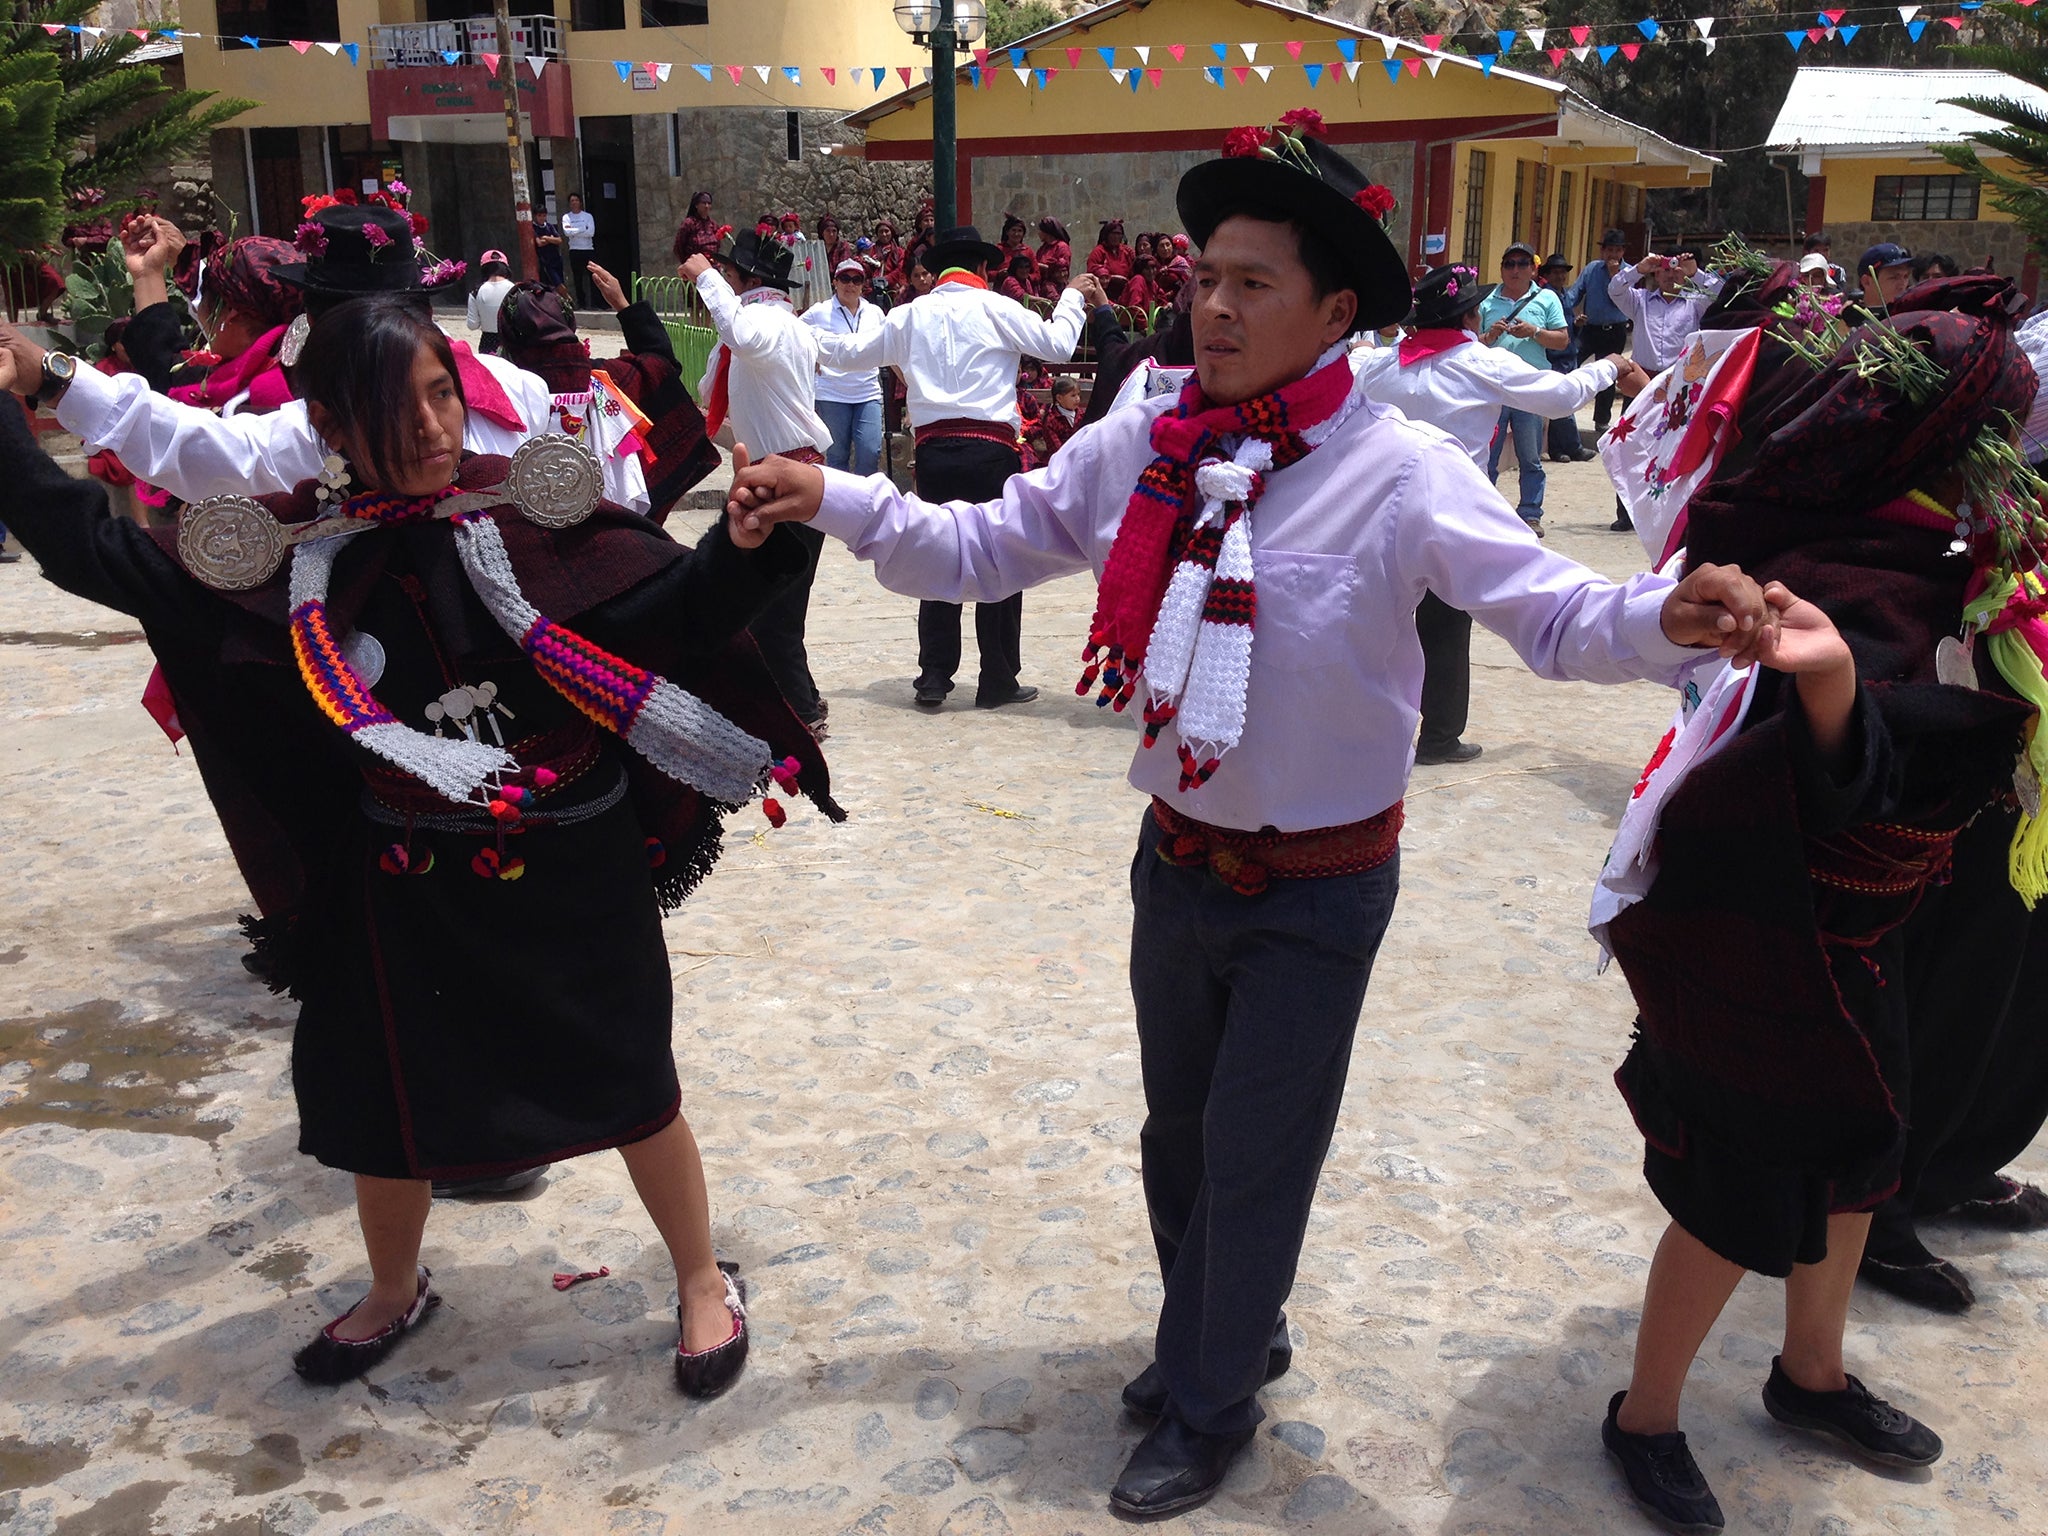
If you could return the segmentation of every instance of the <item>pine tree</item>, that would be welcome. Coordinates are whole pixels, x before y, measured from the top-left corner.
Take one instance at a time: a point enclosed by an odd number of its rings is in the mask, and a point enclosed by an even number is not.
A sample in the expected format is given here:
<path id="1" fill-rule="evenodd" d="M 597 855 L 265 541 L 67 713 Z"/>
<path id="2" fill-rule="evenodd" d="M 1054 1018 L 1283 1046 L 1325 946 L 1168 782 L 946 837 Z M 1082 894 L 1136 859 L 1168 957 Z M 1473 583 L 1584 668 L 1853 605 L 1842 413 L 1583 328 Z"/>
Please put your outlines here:
<path id="1" fill-rule="evenodd" d="M 55 58 L 45 52 L 0 59 L 0 253 L 32 252 L 55 235 L 62 213 L 62 163 L 57 151 L 56 126 L 62 90 Z"/>
<path id="2" fill-rule="evenodd" d="M 2007 96 L 1966 96 L 1953 101 L 2004 126 L 1971 135 L 1969 144 L 1938 147 L 1944 158 L 1977 179 L 1989 193 L 1992 206 L 2010 215 L 2024 228 L 2035 251 L 2048 251 L 2048 114 Z M 1959 62 L 1972 67 L 1994 69 L 2041 90 L 2048 90 L 2048 18 L 2016 4 L 2000 3 L 1979 12 L 1991 40 L 1948 50 Z M 2017 163 L 2015 172 L 1993 169 L 1980 158 L 1979 150 Z"/>

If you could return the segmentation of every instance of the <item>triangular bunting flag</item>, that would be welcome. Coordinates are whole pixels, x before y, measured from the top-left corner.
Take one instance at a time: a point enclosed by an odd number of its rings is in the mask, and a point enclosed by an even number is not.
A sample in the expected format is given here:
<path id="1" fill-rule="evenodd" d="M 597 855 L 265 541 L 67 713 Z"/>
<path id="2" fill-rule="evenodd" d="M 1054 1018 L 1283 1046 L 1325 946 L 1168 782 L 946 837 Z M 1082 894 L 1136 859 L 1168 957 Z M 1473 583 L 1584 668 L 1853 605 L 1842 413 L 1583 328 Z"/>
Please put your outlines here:
<path id="1" fill-rule="evenodd" d="M 749 66 L 756 75 L 759 82 L 763 84 L 767 83 L 771 72 L 772 66 L 758 65 Z M 905 72 L 905 85 L 909 83 L 907 70 Z"/>
<path id="2" fill-rule="evenodd" d="M 897 73 L 906 88 L 911 84 L 911 76 L 912 72 L 909 67 L 897 67 Z"/>
<path id="3" fill-rule="evenodd" d="M 64 33 L 70 29 L 64 24 L 56 23 L 43 23 L 42 25 L 47 34 L 54 36 Z"/>
<path id="4" fill-rule="evenodd" d="M 713 66 L 708 63 L 693 63 L 692 70 L 697 73 L 701 79 L 708 83 L 713 79 Z M 833 72 L 827 69 L 826 74 L 829 79 Z"/>
<path id="5" fill-rule="evenodd" d="M 1113 67 L 1115 62 L 1116 49 L 1112 47 L 1098 47 L 1096 51 L 1106 67 Z"/>
<path id="6" fill-rule="evenodd" d="M 1412 57 L 1404 61 L 1404 66 L 1411 77 L 1419 77 L 1422 62 L 1420 58 Z"/>
<path id="7" fill-rule="evenodd" d="M 145 41 L 148 35 L 148 29 L 144 28 L 131 28 L 127 31 L 139 41 Z"/>
<path id="8" fill-rule="evenodd" d="M 1141 65 L 1149 65 L 1149 55 L 1152 48 L 1148 45 L 1134 47 L 1133 51 L 1137 56 Z"/>
<path id="9" fill-rule="evenodd" d="M 1255 62 L 1258 44 L 1254 43 L 1239 43 L 1238 47 L 1247 63 Z"/>
<path id="10" fill-rule="evenodd" d="M 1833 10 L 1824 10 L 1820 12 L 1830 26 L 1838 26 L 1846 12 L 1843 8 Z"/>
<path id="11" fill-rule="evenodd" d="M 1973 11 L 1982 8 L 1983 0 L 1958 0 L 1960 10 L 1967 11 Z"/>
<path id="12" fill-rule="evenodd" d="M 1028 86 L 1031 80 L 1031 69 L 1024 67 L 1018 67 L 1013 70 L 1020 84 Z"/>
<path id="13" fill-rule="evenodd" d="M 1597 50 L 1600 60 L 1603 65 L 1610 63 L 1615 54 L 1620 51 L 1618 45 L 1600 45 Z"/>
<path id="14" fill-rule="evenodd" d="M 1592 52 L 1591 45 L 1578 45 L 1569 50 L 1576 61 L 1584 63 Z"/>
<path id="15" fill-rule="evenodd" d="M 1176 63 L 1183 62 L 1187 46 L 1181 44 L 1167 45 L 1169 53 Z"/>
<path id="16" fill-rule="evenodd" d="M 1136 69 L 1127 71 L 1128 83 L 1128 88 L 1134 93 L 1138 90 L 1141 82 L 1142 72 Z"/>
<path id="17" fill-rule="evenodd" d="M 1839 30 L 1839 39 L 1845 46 L 1853 42 L 1854 37 L 1861 29 L 1861 24 L 1843 26 Z"/>
<path id="18" fill-rule="evenodd" d="M 1787 30 L 1783 34 L 1796 53 L 1807 40 L 1807 33 L 1803 30 Z"/>
<path id="19" fill-rule="evenodd" d="M 359 57 L 360 45 L 352 42 L 341 45 L 349 58 L 352 66 L 359 65 Z M 536 63 L 535 72 L 537 76 L 539 72 L 539 67 Z"/>
<path id="20" fill-rule="evenodd" d="M 460 62 L 461 54 L 460 50 L 442 50 L 441 55 L 446 63 L 452 66 Z"/>
<path id="21" fill-rule="evenodd" d="M 1070 47 L 1065 50 L 1069 69 L 1078 69 L 1083 49 L 1076 47 Z"/>
<path id="22" fill-rule="evenodd" d="M 1399 61 L 1391 58 L 1384 61 L 1384 65 L 1391 83 L 1397 84 L 1401 76 L 1401 65 Z"/>
<path id="23" fill-rule="evenodd" d="M 298 53 L 303 56 L 311 46 L 310 41 L 298 40 L 288 40 L 290 46 Z"/>
<path id="24" fill-rule="evenodd" d="M 622 84 L 629 81 L 634 66 L 628 61 L 620 60 L 614 60 L 613 65 Z"/>
<path id="25" fill-rule="evenodd" d="M 1631 62 L 1635 61 L 1640 52 L 1642 44 L 1632 42 L 1620 45 L 1621 51 L 1625 58 Z"/>
<path id="26" fill-rule="evenodd" d="M 1915 20 L 1907 23 L 1907 29 L 1912 41 L 1917 42 L 1928 25 L 1928 21 L 1924 20 Z"/>
<path id="27" fill-rule="evenodd" d="M 1499 54 L 1505 54 L 1511 52 L 1516 34 L 1516 30 L 1511 28 L 1497 30 L 1496 35 L 1499 45 Z"/>
<path id="28" fill-rule="evenodd" d="M 1948 24 L 1959 33 L 1965 22 L 1965 18 L 1961 16 L 1948 16 L 1939 18 L 1944 24 Z"/>
<path id="29" fill-rule="evenodd" d="M 723 67 L 734 85 L 740 85 L 742 78 L 743 66 L 729 64 Z"/>
<path id="30" fill-rule="evenodd" d="M 1525 28 L 1525 34 L 1532 49 L 1538 51 L 1542 51 L 1547 28 L 1541 27 Z"/>
<path id="31" fill-rule="evenodd" d="M 1299 41 L 1288 41 L 1283 44 L 1293 61 L 1299 61 L 1304 45 Z"/>
<path id="32" fill-rule="evenodd" d="M 337 42 L 323 42 L 316 44 L 332 57 L 338 55 L 342 45 Z"/>
<path id="33" fill-rule="evenodd" d="M 1268 83 L 1274 66 L 1270 65 L 1252 65 L 1253 72 L 1257 74 L 1263 83 Z"/>
<path id="34" fill-rule="evenodd" d="M 1707 38 L 1711 36 L 1712 29 L 1717 18 L 1709 16 L 1695 18 L 1693 22 L 1698 34 L 1702 38 Z"/>
<path id="35" fill-rule="evenodd" d="M 801 87 L 801 72 L 799 66 L 782 66 L 782 72 L 786 80 Z"/>
<path id="36" fill-rule="evenodd" d="M 1443 56 L 1433 55 L 1424 60 L 1425 64 L 1433 78 L 1437 77 L 1439 71 L 1444 61 Z"/>
<path id="37" fill-rule="evenodd" d="M 1309 88 L 1313 90 L 1318 86 L 1326 65 L 1318 64 L 1303 65 Z"/>
<path id="38" fill-rule="evenodd" d="M 1646 41 L 1654 41 L 1659 33 L 1659 25 L 1653 18 L 1645 18 L 1635 23 L 1636 27 L 1643 35 Z"/>
<path id="39" fill-rule="evenodd" d="M 1355 82 L 1361 65 L 1359 61 L 1353 60 L 1344 63 L 1342 67 L 1344 71 L 1347 81 Z"/>
<path id="40" fill-rule="evenodd" d="M 1397 45 L 1397 39 L 1391 36 L 1382 36 L 1381 40 L 1386 58 L 1391 59 L 1395 56 Z"/>
<path id="41" fill-rule="evenodd" d="M 666 84 L 671 77 L 673 65 L 667 62 L 662 62 L 652 66 L 652 72 L 659 83 Z"/>
<path id="42" fill-rule="evenodd" d="M 1011 47 L 1007 49 L 1012 68 L 1025 66 L 1026 54 L 1024 49 L 1020 47 Z"/>
<path id="43" fill-rule="evenodd" d="M 1124 84 L 1131 71 L 1121 67 L 1113 67 L 1108 70 L 1111 77 L 1117 84 Z"/>
<path id="44" fill-rule="evenodd" d="M 1574 44 L 1582 46 L 1588 44 L 1592 28 L 1588 26 L 1580 25 L 1571 27 L 1570 31 Z"/>
<path id="45" fill-rule="evenodd" d="M 1547 50 L 1547 55 L 1554 69 L 1561 67 L 1568 53 L 1568 49 L 1558 47 Z"/>
<path id="46" fill-rule="evenodd" d="M 1443 34 L 1424 34 L 1421 40 L 1426 47 L 1433 51 L 1440 49 L 1443 39 Z"/>
<path id="47" fill-rule="evenodd" d="M 1227 62 L 1227 46 L 1221 43 L 1211 43 L 1210 48 L 1212 53 L 1219 62 Z"/>
<path id="48" fill-rule="evenodd" d="M 1476 61 L 1481 69 L 1483 76 L 1490 77 L 1492 69 L 1497 60 L 1497 54 L 1488 53 L 1476 55 Z"/>
<path id="49" fill-rule="evenodd" d="M 1048 78 L 1048 72 L 1046 68 L 1041 67 L 1033 69 L 1032 76 L 1039 89 L 1044 91 Z"/>
<path id="50" fill-rule="evenodd" d="M 1245 84 L 1250 73 L 1250 68 L 1241 65 L 1232 67 L 1232 72 L 1240 85 Z"/>
<path id="51" fill-rule="evenodd" d="M 91 25 L 81 25 L 79 30 L 82 34 L 92 37 L 96 42 L 103 36 L 106 30 L 104 27 Z"/>
<path id="52" fill-rule="evenodd" d="M 828 85 L 836 84 L 837 69 L 833 67 L 821 67 L 822 76 Z"/>
<path id="53" fill-rule="evenodd" d="M 1826 39 L 1828 34 L 1827 29 L 1819 27 L 1807 28 L 1806 35 L 1809 42 L 1818 43 Z"/>
<path id="54" fill-rule="evenodd" d="M 1146 70 L 1146 77 L 1149 83 L 1156 89 L 1163 87 L 1163 70 L 1154 68 Z"/>
<path id="55" fill-rule="evenodd" d="M 490 75 L 495 79 L 499 62 L 502 56 L 494 52 L 479 53 L 478 57 L 484 62 Z"/>
<path id="56" fill-rule="evenodd" d="M 256 37 L 244 34 L 238 39 L 244 43 L 253 50 L 260 49 L 261 45 L 260 41 Z"/>
<path id="57" fill-rule="evenodd" d="M 1922 8 L 1918 5 L 1904 5 L 1897 8 L 1902 23 L 1910 23 Z"/>
<path id="58" fill-rule="evenodd" d="M 970 65 L 967 71 L 971 87 L 978 89 L 983 87 L 983 72 L 979 65 Z"/>
<path id="59" fill-rule="evenodd" d="M 971 51 L 976 66 L 986 68 L 990 51 L 985 48 L 977 48 Z"/>
<path id="60" fill-rule="evenodd" d="M 1357 54 L 1357 44 L 1356 39 L 1339 39 L 1337 45 L 1339 49 L 1341 58 L 1346 62 L 1352 62 L 1356 60 Z"/>
<path id="61" fill-rule="evenodd" d="M 1224 71 L 1221 66 L 1204 66 L 1204 75 L 1207 80 L 1218 87 L 1223 88 L 1225 84 Z"/>

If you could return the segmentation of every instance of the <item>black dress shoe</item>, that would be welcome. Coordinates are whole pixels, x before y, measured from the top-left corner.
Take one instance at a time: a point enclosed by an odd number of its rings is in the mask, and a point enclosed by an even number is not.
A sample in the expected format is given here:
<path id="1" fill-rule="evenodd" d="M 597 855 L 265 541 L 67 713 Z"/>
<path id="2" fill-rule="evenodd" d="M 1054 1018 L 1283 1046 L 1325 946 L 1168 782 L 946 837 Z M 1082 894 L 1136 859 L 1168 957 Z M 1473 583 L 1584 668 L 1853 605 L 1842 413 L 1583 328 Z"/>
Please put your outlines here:
<path id="1" fill-rule="evenodd" d="M 725 1280 L 726 1306 L 733 1319 L 734 1331 L 726 1341 L 707 1350 L 693 1353 L 683 1348 L 680 1339 L 674 1360 L 677 1385 L 685 1396 L 701 1400 L 713 1399 L 727 1390 L 741 1375 L 748 1354 L 749 1334 L 746 1317 L 746 1282 L 739 1277 L 737 1265 L 721 1261 L 718 1266 Z M 680 1331 L 682 1310 L 679 1306 L 678 1315 Z"/>
<path id="2" fill-rule="evenodd" d="M 297 1375 L 313 1384 L 336 1385 L 355 1379 L 386 1357 L 404 1335 L 441 1304 L 441 1298 L 430 1287 L 430 1271 L 423 1266 L 419 1268 L 416 1297 L 410 1309 L 371 1337 L 360 1340 L 341 1340 L 334 1331 L 361 1305 L 361 1301 L 331 1322 L 293 1358 Z"/>
<path id="3" fill-rule="evenodd" d="M 1909 1248 L 1890 1250 L 1882 1255 L 1866 1252 L 1859 1262 L 1859 1277 L 1892 1295 L 1937 1312 L 1956 1315 L 1968 1311 L 1974 1304 L 1974 1293 L 1968 1278 L 1958 1267 L 1915 1243 Z"/>
<path id="4" fill-rule="evenodd" d="M 1780 1358 L 1774 1357 L 1771 1374 L 1761 1392 L 1765 1408 L 1773 1418 L 1786 1425 L 1826 1434 L 1841 1440 L 1865 1459 L 1887 1466 L 1909 1468 L 1927 1467 L 1940 1459 L 1944 1448 L 1938 1435 L 1908 1414 L 1871 1394 L 1855 1375 L 1846 1375 L 1847 1388 L 1833 1392 L 1815 1392 L 1799 1387 L 1784 1373 Z"/>
<path id="5" fill-rule="evenodd" d="M 1163 1418 L 1150 1430 L 1132 1454 L 1110 1495 L 1111 1510 L 1124 1518 L 1140 1520 L 1162 1519 L 1206 1504 L 1221 1485 L 1233 1460 L 1255 1435 L 1252 1429 L 1221 1435 L 1204 1434 L 1173 1418 Z"/>
<path id="6" fill-rule="evenodd" d="M 984 709 L 1001 707 L 1006 705 L 1027 703 L 1037 699 L 1040 690 L 1034 686 L 1017 686 L 1007 693 L 996 695 L 976 694 L 975 707 Z"/>
<path id="7" fill-rule="evenodd" d="M 1999 1175 L 1994 1177 L 1995 1191 L 1988 1190 L 1984 1197 L 1962 1201 L 1941 1214 L 1951 1218 L 2012 1232 L 2037 1230 L 2048 1226 L 2048 1193 L 2036 1186 Z"/>
<path id="8" fill-rule="evenodd" d="M 548 1174 L 552 1164 L 543 1165 L 503 1175 L 459 1180 L 435 1181 L 432 1185 L 432 1196 L 437 1199 L 461 1199 L 505 1195 L 529 1188 Z"/>
<path id="9" fill-rule="evenodd" d="M 1659 1434 L 1635 1434 L 1619 1429 L 1617 1413 L 1627 1395 L 1625 1391 L 1614 1394 L 1601 1432 L 1604 1446 L 1620 1465 L 1637 1501 L 1668 1530 L 1679 1532 L 1718 1532 L 1726 1528 L 1723 1513 L 1688 1447 L 1685 1434 L 1676 1431 Z"/>
<path id="10" fill-rule="evenodd" d="M 1483 746 L 1457 741 L 1445 746 L 1418 746 L 1415 759 L 1417 765 L 1459 764 L 1471 761 L 1482 755 Z"/>
<path id="11" fill-rule="evenodd" d="M 1575 454 L 1570 456 L 1568 461 L 1577 462 L 1587 462 L 1599 457 L 1597 450 L 1590 447 L 1582 446 Z"/>
<path id="12" fill-rule="evenodd" d="M 920 680 L 914 683 L 914 701 L 918 707 L 928 709 L 937 709 L 943 706 L 949 690 L 948 685 Z"/>
<path id="13" fill-rule="evenodd" d="M 1121 1399 L 1125 1408 L 1134 1415 L 1155 1418 L 1164 1412 L 1169 1394 L 1163 1374 L 1155 1360 L 1123 1389 Z M 1264 1382 L 1270 1384 L 1291 1370 L 1292 1348 L 1284 1311 L 1276 1324 L 1268 1352 Z"/>

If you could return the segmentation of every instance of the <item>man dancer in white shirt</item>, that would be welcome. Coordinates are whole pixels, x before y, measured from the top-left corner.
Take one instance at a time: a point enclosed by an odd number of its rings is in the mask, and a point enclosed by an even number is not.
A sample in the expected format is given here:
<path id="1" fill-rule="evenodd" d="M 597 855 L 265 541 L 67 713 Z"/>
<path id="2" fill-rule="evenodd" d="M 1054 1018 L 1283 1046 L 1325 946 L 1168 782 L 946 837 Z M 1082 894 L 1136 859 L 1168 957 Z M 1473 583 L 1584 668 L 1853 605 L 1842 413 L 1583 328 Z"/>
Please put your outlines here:
<path id="1" fill-rule="evenodd" d="M 1081 292 L 1070 285 L 1048 319 L 989 289 L 986 273 L 1002 254 L 970 225 L 943 231 L 921 260 L 937 280 L 929 295 L 891 311 L 878 331 L 863 336 L 822 335 L 820 352 L 827 367 L 847 371 L 892 365 L 906 377 L 908 415 L 916 436 L 916 493 L 927 500 L 983 502 L 1001 495 L 1005 481 L 1023 468 L 1016 381 L 1022 355 L 1059 363 L 1072 357 L 1085 321 Z M 982 709 L 1031 701 L 1039 690 L 1020 685 L 1022 585 L 990 599 L 977 599 L 975 624 L 980 663 L 975 702 Z M 961 656 L 961 604 L 956 600 L 922 601 L 918 614 L 919 668 L 913 695 L 918 706 L 936 711 L 951 691 Z"/>
<path id="2" fill-rule="evenodd" d="M 728 512 L 734 539 L 759 540 L 777 520 L 811 520 L 847 543 L 891 589 L 936 598 L 989 598 L 1091 566 L 1102 578 L 1093 642 L 1108 699 L 1142 698 L 1147 728 L 1129 778 L 1151 797 L 1133 867 L 1132 981 L 1148 1115 L 1140 1137 L 1146 1193 L 1164 1284 L 1154 1365 L 1125 1389 L 1125 1404 L 1159 1419 L 1130 1457 L 1110 1502 L 1129 1517 L 1161 1517 L 1207 1501 L 1262 1417 L 1255 1394 L 1292 1359 L 1282 1315 L 1344 1086 L 1354 1029 L 1397 888 L 1398 835 L 1423 663 L 1410 616 L 1430 588 L 1495 628 L 1543 676 L 1672 682 L 1703 646 L 1752 655 L 1767 619 L 1760 591 L 1738 572 L 1704 566 L 1677 585 L 1655 573 L 1614 584 L 1541 545 L 1455 442 L 1372 401 L 1353 386 L 1346 338 L 1402 319 L 1411 304 L 1406 269 L 1378 221 L 1357 202 L 1366 178 L 1304 131 L 1282 128 L 1231 137 L 1237 156 L 1198 165 L 1178 185 L 1178 213 L 1202 251 L 1192 316 L 1198 380 L 1179 395 L 1124 408 L 1077 434 L 1047 467 L 1009 478 L 999 502 L 938 505 L 889 484 L 771 460 L 739 471 Z"/>
<path id="3" fill-rule="evenodd" d="M 1414 333 L 1392 347 L 1352 353 L 1360 387 L 1371 399 L 1397 408 L 1412 421 L 1425 422 L 1450 434 L 1481 469 L 1503 408 L 1554 419 L 1573 415 L 1602 391 L 1614 386 L 1631 399 L 1649 380 L 1639 366 L 1616 353 L 1567 373 L 1539 370 L 1513 351 L 1481 344 L 1478 321 L 1485 288 L 1476 269 L 1456 264 L 1433 269 L 1414 289 Z M 1415 760 L 1419 764 L 1457 764 L 1477 758 L 1484 748 L 1461 740 L 1469 715 L 1471 617 L 1429 593 L 1416 610 L 1416 626 L 1424 657 L 1420 729 Z"/>
<path id="4" fill-rule="evenodd" d="M 828 466 L 860 475 L 872 474 L 879 464 L 882 429 L 882 393 L 880 373 L 874 368 L 843 370 L 827 365 L 819 370 L 814 387 L 817 410 L 832 436 L 825 456 Z M 822 333 L 852 337 L 868 337 L 880 331 L 885 311 L 863 298 L 868 272 L 858 257 L 848 257 L 833 270 L 833 295 L 806 309 L 801 318 Z"/>
<path id="5" fill-rule="evenodd" d="M 815 407 L 813 391 L 818 362 L 818 332 L 802 321 L 788 296 L 794 254 L 777 240 L 746 231 L 715 262 L 698 253 L 681 264 L 679 275 L 696 286 L 719 338 L 698 391 L 708 431 L 715 439 L 729 420 L 734 440 L 758 455 L 778 455 L 808 464 L 821 465 L 832 438 Z M 823 539 L 822 532 L 804 529 L 808 566 L 758 617 L 749 629 L 786 700 L 816 736 L 823 737 L 827 711 L 809 667 L 805 639 L 808 607 Z"/>

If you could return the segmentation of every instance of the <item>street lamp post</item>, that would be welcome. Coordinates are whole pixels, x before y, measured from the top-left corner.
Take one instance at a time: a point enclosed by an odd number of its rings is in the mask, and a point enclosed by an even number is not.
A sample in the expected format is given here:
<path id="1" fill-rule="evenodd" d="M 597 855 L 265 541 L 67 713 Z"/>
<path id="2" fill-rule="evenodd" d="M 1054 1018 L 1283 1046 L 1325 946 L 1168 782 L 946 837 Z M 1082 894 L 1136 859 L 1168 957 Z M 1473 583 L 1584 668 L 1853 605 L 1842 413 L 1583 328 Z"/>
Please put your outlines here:
<path id="1" fill-rule="evenodd" d="M 958 225 L 956 105 L 956 49 L 960 44 L 972 45 L 985 34 L 987 15 L 986 0 L 898 0 L 893 9 L 897 24 L 920 45 L 928 45 L 932 53 L 933 153 L 934 215 L 939 229 Z"/>

